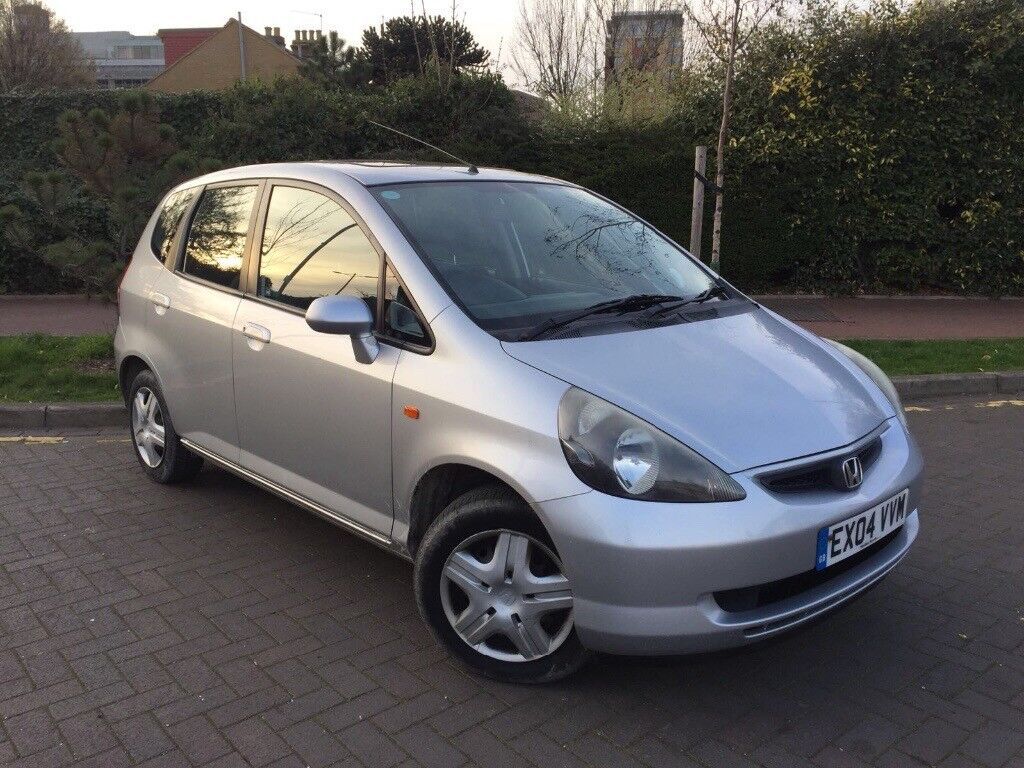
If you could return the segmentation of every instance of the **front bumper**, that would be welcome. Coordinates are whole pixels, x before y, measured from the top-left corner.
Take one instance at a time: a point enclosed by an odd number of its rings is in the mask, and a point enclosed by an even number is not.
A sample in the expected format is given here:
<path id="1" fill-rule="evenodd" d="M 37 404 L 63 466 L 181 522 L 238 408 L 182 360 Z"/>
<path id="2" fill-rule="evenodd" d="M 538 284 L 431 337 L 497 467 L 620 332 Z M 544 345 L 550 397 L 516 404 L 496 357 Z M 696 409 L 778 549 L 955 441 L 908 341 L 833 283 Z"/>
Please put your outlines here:
<path id="1" fill-rule="evenodd" d="M 858 490 L 849 492 L 825 491 L 779 494 L 768 492 L 756 478 L 770 467 L 734 474 L 748 494 L 740 503 L 682 504 L 632 501 L 595 492 L 544 502 L 537 506 L 573 583 L 575 624 L 582 644 L 594 650 L 612 653 L 651 655 L 702 652 L 742 645 L 791 629 L 851 600 L 881 580 L 905 555 L 919 532 L 918 509 L 922 463 L 916 444 L 899 422 L 893 418 L 881 436 L 883 449 Z M 713 593 L 780 581 L 814 569 L 818 529 L 861 512 L 905 489 L 910 488 L 907 521 L 888 542 L 852 567 L 793 595 L 747 610 L 724 611 Z"/>

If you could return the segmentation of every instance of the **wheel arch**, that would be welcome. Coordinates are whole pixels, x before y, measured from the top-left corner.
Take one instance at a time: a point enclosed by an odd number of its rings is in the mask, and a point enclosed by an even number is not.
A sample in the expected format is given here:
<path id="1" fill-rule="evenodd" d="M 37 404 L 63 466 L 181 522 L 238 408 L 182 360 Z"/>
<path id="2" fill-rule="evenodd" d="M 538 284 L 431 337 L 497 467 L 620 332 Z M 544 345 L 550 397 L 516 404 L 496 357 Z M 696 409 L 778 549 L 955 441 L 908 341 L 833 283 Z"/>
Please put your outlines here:
<path id="1" fill-rule="evenodd" d="M 461 461 L 449 461 L 434 466 L 425 472 L 416 483 L 409 504 L 409 525 L 405 545 L 409 553 L 413 558 L 429 527 L 451 502 L 468 491 L 488 485 L 502 487 L 524 500 L 534 514 L 533 507 L 526 495 L 500 474 L 492 469 Z M 539 521 L 544 524 L 543 520 L 537 515 Z"/>
<path id="2" fill-rule="evenodd" d="M 130 384 L 140 371 L 147 370 L 152 370 L 151 365 L 139 355 L 133 354 L 128 354 L 123 357 L 119 364 L 118 373 L 118 383 L 121 391 L 122 397 L 127 405 Z"/>

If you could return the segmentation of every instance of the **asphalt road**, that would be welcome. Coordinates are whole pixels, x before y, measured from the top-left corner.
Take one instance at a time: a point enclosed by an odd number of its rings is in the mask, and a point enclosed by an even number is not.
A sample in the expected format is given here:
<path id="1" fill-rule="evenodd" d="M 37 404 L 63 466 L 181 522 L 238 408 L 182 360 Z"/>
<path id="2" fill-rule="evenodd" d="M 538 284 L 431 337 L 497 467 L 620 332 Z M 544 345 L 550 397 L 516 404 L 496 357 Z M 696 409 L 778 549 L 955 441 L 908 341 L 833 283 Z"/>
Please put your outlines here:
<path id="1" fill-rule="evenodd" d="M 766 645 L 721 656 L 651 660 L 604 657 L 571 680 L 549 687 L 512 687 L 465 675 L 438 650 L 415 613 L 410 566 L 219 470 L 206 469 L 192 487 L 164 488 L 146 482 L 121 431 L 0 436 L 0 765 L 9 766 L 399 766 L 813 766 L 1024 766 L 1024 401 L 960 399 L 918 404 L 909 417 L 929 462 L 920 538 L 904 564 L 881 586 L 828 620 Z"/>

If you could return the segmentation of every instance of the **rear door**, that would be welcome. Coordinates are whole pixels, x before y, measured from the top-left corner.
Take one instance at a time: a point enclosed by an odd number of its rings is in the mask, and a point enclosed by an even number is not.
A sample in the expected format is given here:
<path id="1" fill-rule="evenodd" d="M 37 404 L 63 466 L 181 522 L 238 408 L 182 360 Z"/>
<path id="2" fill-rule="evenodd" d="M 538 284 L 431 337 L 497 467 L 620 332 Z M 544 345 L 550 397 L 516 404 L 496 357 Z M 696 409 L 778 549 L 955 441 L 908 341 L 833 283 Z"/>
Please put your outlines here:
<path id="1" fill-rule="evenodd" d="M 154 318 L 162 317 L 165 311 L 164 302 L 166 295 L 157 289 L 166 290 L 168 271 L 174 267 L 172 254 L 176 252 L 183 223 L 203 187 L 192 187 L 170 193 L 162 203 L 149 239 L 138 244 L 130 266 L 118 289 L 118 330 L 123 336 L 128 348 L 134 351 L 144 351 L 147 355 L 160 343 L 159 330 L 155 341 L 148 336 L 155 330 L 149 326 Z M 127 388 L 132 382 L 124 382 Z"/>
<path id="2" fill-rule="evenodd" d="M 206 186 L 192 210 L 191 217 L 174 260 L 174 271 L 163 275 L 150 297 L 154 309 L 150 322 L 155 342 L 154 361 L 175 428 L 178 434 L 227 459 L 238 461 L 238 435 L 232 371 L 231 329 L 241 298 L 241 283 L 261 188 L 258 180 Z"/>
<path id="3" fill-rule="evenodd" d="M 390 535 L 392 520 L 391 469 L 391 385 L 400 350 L 384 343 L 372 364 L 356 362 L 350 337 L 315 332 L 305 323 L 304 311 L 316 297 L 341 294 L 360 296 L 375 312 L 382 256 L 350 206 L 331 191 L 292 180 L 271 183 L 257 229 L 249 281 L 251 288 L 242 299 L 233 328 L 234 375 L 242 466 L 348 521 L 381 534 Z"/>

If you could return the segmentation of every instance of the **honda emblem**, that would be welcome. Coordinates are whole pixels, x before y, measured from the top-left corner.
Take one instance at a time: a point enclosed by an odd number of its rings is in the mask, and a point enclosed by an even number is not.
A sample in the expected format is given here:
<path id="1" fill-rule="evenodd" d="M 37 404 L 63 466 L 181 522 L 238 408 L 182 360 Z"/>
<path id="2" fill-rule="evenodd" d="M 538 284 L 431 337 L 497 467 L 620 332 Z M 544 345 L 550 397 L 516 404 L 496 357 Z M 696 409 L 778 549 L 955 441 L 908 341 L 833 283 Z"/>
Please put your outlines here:
<path id="1" fill-rule="evenodd" d="M 863 466 L 859 456 L 853 456 L 843 461 L 842 466 L 842 476 L 847 488 L 852 490 L 860 486 L 863 481 Z"/>

